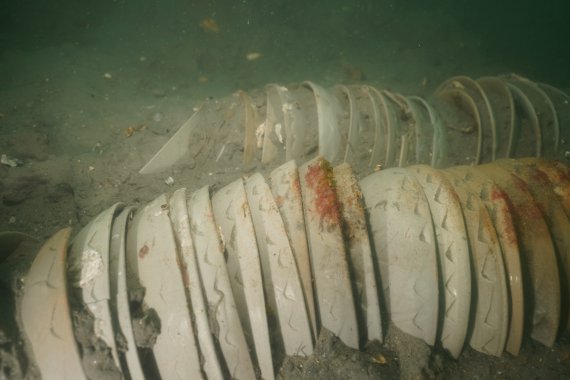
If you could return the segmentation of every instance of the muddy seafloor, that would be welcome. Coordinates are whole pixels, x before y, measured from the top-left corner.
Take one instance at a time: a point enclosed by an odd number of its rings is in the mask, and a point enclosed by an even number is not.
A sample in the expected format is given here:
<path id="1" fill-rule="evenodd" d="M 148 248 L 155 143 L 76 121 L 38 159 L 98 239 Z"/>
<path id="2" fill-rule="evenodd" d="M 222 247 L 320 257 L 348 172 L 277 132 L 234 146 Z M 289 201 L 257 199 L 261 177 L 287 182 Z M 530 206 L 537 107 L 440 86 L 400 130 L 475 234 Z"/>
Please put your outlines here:
<path id="1" fill-rule="evenodd" d="M 489 4 L 479 4 L 487 9 L 463 10 L 450 3 L 427 9 L 419 4 L 316 2 L 310 6 L 299 2 L 209 2 L 199 3 L 172 1 L 136 3 L 107 0 L 93 4 L 62 1 L 48 4 L 27 1 L 7 7 L 0 15 L 0 152 L 22 161 L 19 167 L 0 166 L 0 231 L 20 231 L 44 240 L 61 228 L 72 226 L 75 232 L 116 201 L 140 207 L 162 193 L 185 187 L 193 191 L 209 183 L 214 191 L 238 177 L 269 168 L 239 165 L 242 148 L 230 145 L 224 153 L 231 164 L 221 167 L 215 160 L 184 163 L 158 174 L 139 176 L 138 171 L 205 99 L 222 101 L 238 90 L 261 91 L 266 83 L 298 83 L 307 79 L 326 85 L 364 82 L 408 94 L 427 95 L 444 79 L 459 74 L 478 76 L 515 72 L 569 90 L 570 84 L 567 68 L 568 47 L 561 46 L 554 55 L 551 42 L 561 35 L 561 10 L 548 12 L 519 4 L 520 16 L 506 23 Z M 390 327 L 385 345 L 375 344 L 358 353 L 325 332 L 320 337 L 315 355 L 307 359 L 287 358 L 279 374 L 284 378 L 449 378 L 570 379 L 570 337 L 564 333 L 551 349 L 526 339 L 518 358 L 505 353 L 500 359 L 484 355 L 467 348 L 457 362 L 438 349 L 433 350 Z M 27 371 L 14 361 L 17 343 L 1 328 L 0 359 L 4 378 L 16 378 Z M 215 19 L 219 27 L 218 33 L 200 28 L 201 21 L 207 18 Z M 527 31 L 550 27 L 541 40 Z M 476 14 L 487 16 L 488 26 L 472 21 Z M 260 59 L 247 60 L 248 53 L 260 53 Z M 169 176 L 175 180 L 171 187 L 164 182 Z"/>

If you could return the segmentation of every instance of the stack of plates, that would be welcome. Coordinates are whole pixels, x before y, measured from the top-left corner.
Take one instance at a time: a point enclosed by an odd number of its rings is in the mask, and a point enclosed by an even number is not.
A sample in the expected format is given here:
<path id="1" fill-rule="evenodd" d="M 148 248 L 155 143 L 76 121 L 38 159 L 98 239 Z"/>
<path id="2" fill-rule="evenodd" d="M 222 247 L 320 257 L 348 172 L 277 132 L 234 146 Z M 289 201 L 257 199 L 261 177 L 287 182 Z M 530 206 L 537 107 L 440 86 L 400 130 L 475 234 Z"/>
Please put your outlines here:
<path id="1" fill-rule="evenodd" d="M 394 324 L 407 333 L 423 339 L 431 346 L 436 340 L 456 358 L 466 343 L 480 352 L 499 356 L 505 350 L 515 355 L 519 352 L 523 333 L 548 346 L 552 346 L 560 329 L 567 329 L 570 321 L 568 312 L 570 261 L 570 232 L 568 200 L 569 183 L 565 177 L 570 173 L 568 167 L 560 163 L 536 159 L 510 160 L 503 159 L 491 164 L 453 167 L 442 171 L 426 166 L 412 166 L 405 169 L 390 169 L 372 174 L 360 181 L 368 216 L 387 306 Z M 440 336 L 434 336 L 436 331 L 441 331 Z"/>
<path id="2" fill-rule="evenodd" d="M 474 80 L 465 76 L 453 77 L 443 83 L 435 92 L 435 104 L 441 111 L 446 123 L 450 147 L 456 147 L 449 152 L 450 164 L 476 164 L 492 161 L 499 158 L 535 156 L 560 157 L 562 142 L 567 142 L 569 137 L 570 98 L 560 90 L 548 85 L 534 82 L 516 74 L 499 77 L 484 77 Z"/>
<path id="3" fill-rule="evenodd" d="M 536 156 L 552 158 L 563 158 L 568 148 L 562 145 L 570 141 L 570 97 L 558 89 L 513 74 L 506 76 L 474 79 L 464 76 L 453 77 L 441 84 L 431 97 L 405 96 L 395 92 L 366 85 L 338 85 L 328 89 L 310 81 L 287 87 L 273 84 L 266 86 L 265 91 L 251 94 L 240 91 L 232 97 L 205 103 L 139 172 L 144 173 L 158 172 L 181 159 L 199 166 L 201 162 L 216 163 L 220 169 L 242 165 L 249 168 L 257 164 L 274 167 L 292 159 L 302 162 L 319 155 L 336 165 L 344 162 L 350 164 L 357 173 L 368 173 L 370 168 L 403 167 L 414 164 L 427 164 L 436 167 L 489 162 L 501 158 Z"/>
<path id="4" fill-rule="evenodd" d="M 117 373 L 129 378 L 274 378 L 285 356 L 312 354 L 320 329 L 327 328 L 349 346 L 358 349 L 371 340 L 382 341 L 390 320 L 395 326 L 432 346 L 440 345 L 457 358 L 466 344 L 483 353 L 500 356 L 504 350 L 517 355 L 524 334 L 550 347 L 561 329 L 569 328 L 570 226 L 570 168 L 560 163 L 540 159 L 504 160 L 476 167 L 460 166 L 441 171 L 425 165 L 380 170 L 358 181 L 347 164 L 334 167 L 321 156 L 299 167 L 292 160 L 273 171 L 268 182 L 259 173 L 232 183 L 212 194 L 207 186 L 190 194 L 184 188 L 171 195 L 161 195 L 138 211 L 117 203 L 80 231 L 68 247 L 69 229 L 54 235 L 38 253 L 25 280 L 21 305 L 21 324 L 42 375 L 47 378 L 87 378 L 96 373 L 107 375 Z M 95 362 L 79 334 L 92 336 L 105 360 Z M 395 103 L 389 95 L 374 92 L 371 96 Z M 77 315 L 89 316 L 89 324 L 77 319 Z"/>

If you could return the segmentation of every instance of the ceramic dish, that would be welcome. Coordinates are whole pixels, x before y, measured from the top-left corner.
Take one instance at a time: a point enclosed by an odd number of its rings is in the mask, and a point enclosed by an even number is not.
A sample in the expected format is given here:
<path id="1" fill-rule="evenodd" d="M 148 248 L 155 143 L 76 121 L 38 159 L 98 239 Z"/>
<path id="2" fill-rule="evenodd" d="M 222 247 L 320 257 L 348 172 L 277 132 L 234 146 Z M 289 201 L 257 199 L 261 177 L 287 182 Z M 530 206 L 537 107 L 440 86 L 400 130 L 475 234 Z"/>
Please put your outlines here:
<path id="1" fill-rule="evenodd" d="M 413 119 L 414 117 L 415 142 L 416 140 L 415 149 L 415 164 L 430 164 L 433 153 L 432 151 L 433 131 L 429 114 L 425 106 L 425 100 L 418 97 L 408 97 L 408 102 Z"/>
<path id="2" fill-rule="evenodd" d="M 471 289 L 471 278 L 470 255 L 466 228 L 457 195 L 451 185 L 442 173 L 431 167 L 420 165 L 407 168 L 408 173 L 415 176 L 422 188 L 427 199 L 432 217 L 436 239 L 444 293 L 444 306 L 441 342 L 444 348 L 455 358 L 459 356 L 464 346 L 470 317 L 472 296 Z"/>
<path id="3" fill-rule="evenodd" d="M 160 195 L 136 213 L 128 227 L 126 249 L 128 285 L 131 290 L 141 286 L 146 289 L 143 302 L 149 308 L 154 309 L 160 321 L 160 332 L 152 349 L 158 370 L 162 378 L 175 379 L 192 377 L 197 379 L 202 377 L 202 370 L 199 355 L 199 349 L 196 341 L 187 301 L 184 280 L 178 264 L 178 253 L 174 234 L 169 217 L 169 207 L 167 195 Z"/>
<path id="4" fill-rule="evenodd" d="M 503 190 L 512 206 L 513 219 L 520 244 L 523 271 L 527 271 L 530 280 L 525 289 L 525 313 L 529 318 L 529 325 L 531 337 L 545 345 L 550 346 L 554 343 L 559 325 L 560 313 L 560 283 L 554 247 L 549 229 L 545 222 L 544 217 L 524 182 L 508 171 L 495 165 L 484 165 L 474 169 L 488 176 Z"/>
<path id="5" fill-rule="evenodd" d="M 424 340 L 429 345 L 435 345 L 438 327 L 439 311 L 442 305 L 440 301 L 439 288 L 440 279 L 436 254 L 437 250 L 433 224 L 428 202 L 421 187 L 414 177 L 402 169 L 391 168 L 372 174 L 359 181 L 368 215 L 368 224 L 374 244 L 374 252 L 376 264 L 379 270 L 384 300 L 393 323 L 404 332 Z"/>
<path id="6" fill-rule="evenodd" d="M 515 125 L 515 104 L 511 93 L 508 87 L 504 81 L 495 77 L 483 77 L 476 80 L 484 92 L 489 100 L 491 112 L 495 121 L 496 130 L 495 145 L 492 154 L 492 159 L 511 157 L 514 149 Z"/>
<path id="7" fill-rule="evenodd" d="M 344 236 L 348 247 L 350 271 L 353 275 L 353 283 L 356 293 L 356 301 L 360 324 L 366 342 L 376 340 L 381 342 L 383 338 L 382 320 L 380 304 L 379 286 L 377 282 L 368 233 L 365 211 L 360 188 L 349 164 L 342 164 L 332 169 L 335 180 L 335 186 L 343 220 L 345 232 Z"/>
<path id="8" fill-rule="evenodd" d="M 269 315 L 276 317 L 276 328 L 272 329 L 273 335 L 279 337 L 279 342 L 283 345 L 281 355 L 294 356 L 307 356 L 313 354 L 313 343 L 310 322 L 297 265 L 291 249 L 283 221 L 270 189 L 262 175 L 257 173 L 245 180 L 245 188 L 253 222 L 260 257 L 266 300 L 270 311 Z M 273 343 L 274 353 L 279 354 L 278 346 Z M 284 357 L 279 357 L 278 363 L 282 361 Z"/>
<path id="9" fill-rule="evenodd" d="M 260 261 L 254 228 L 242 178 L 219 190 L 212 197 L 211 201 L 215 221 L 219 227 L 225 243 L 226 263 L 239 316 L 251 351 L 255 357 L 263 378 L 269 379 L 274 378 L 274 371 L 266 310 Z"/>
<path id="10" fill-rule="evenodd" d="M 501 247 L 496 231 L 488 211 L 477 193 L 472 190 L 464 179 L 466 174 L 460 173 L 461 169 L 444 171 L 442 172 L 453 186 L 460 201 L 468 234 L 470 250 L 473 261 L 473 270 L 475 287 L 472 291 L 475 302 L 473 306 L 474 310 L 473 327 L 469 342 L 471 347 L 480 352 L 490 355 L 501 356 L 505 346 L 508 329 L 509 317 L 509 305 L 506 276 Z"/>
<path id="11" fill-rule="evenodd" d="M 311 323 L 313 340 L 317 340 L 317 331 L 314 292 L 309 253 L 303 211 L 303 207 L 299 175 L 298 169 L 295 161 L 290 161 L 273 170 L 270 175 L 270 180 L 272 193 L 282 218 L 289 241 L 297 266 Z"/>
<path id="12" fill-rule="evenodd" d="M 548 84 L 539 83 L 538 85 L 547 95 L 553 104 L 555 108 L 559 125 L 560 126 L 558 139 L 554 150 L 559 153 L 561 152 L 560 146 L 560 142 L 565 141 L 570 141 L 570 128 L 563 128 L 562 126 L 570 120 L 570 97 L 562 91 Z"/>
<path id="13" fill-rule="evenodd" d="M 320 156 L 299 167 L 299 173 L 304 209 L 305 222 L 313 277 L 320 325 L 335 334 L 348 346 L 355 349 L 359 347 L 359 334 L 353 293 L 341 225 L 341 217 L 338 203 L 333 184 L 332 169 L 329 163 Z"/>
<path id="14" fill-rule="evenodd" d="M 87 379 L 82 366 L 82 362 L 74 336 L 67 292 L 66 265 L 66 251 L 71 229 L 67 228 L 59 231 L 50 238 L 42 247 L 35 258 L 26 277 L 21 304 L 21 310 L 22 326 L 31 345 L 34 357 L 42 377 L 52 379 Z"/>
<path id="15" fill-rule="evenodd" d="M 337 98 L 324 88 L 311 81 L 307 81 L 302 84 L 311 89 L 315 97 L 318 117 L 318 148 L 319 154 L 328 160 L 334 162 L 339 159 L 344 155 L 344 145 L 341 152 L 341 147 L 342 133 L 339 124 L 339 115 L 342 111 L 341 105 Z"/>
<path id="16" fill-rule="evenodd" d="M 509 329 L 505 350 L 514 355 L 518 355 L 522 341 L 524 321 L 523 279 L 522 275 L 518 240 L 512 217 L 512 210 L 507 196 L 490 178 L 477 171 L 472 167 L 463 166 L 446 169 L 450 172 L 462 178 L 470 189 L 477 195 L 486 207 L 495 229 L 500 243 L 509 287 Z"/>
<path id="17" fill-rule="evenodd" d="M 210 201 L 210 195 L 208 187 L 204 187 L 190 195 L 187 204 L 190 221 L 190 229 L 203 292 L 207 303 L 209 317 L 218 328 L 211 329 L 218 343 L 230 376 L 237 379 L 255 378 L 255 371 L 246 341 L 233 294 L 224 256 L 224 246 L 217 226 L 214 219 Z"/>
<path id="18" fill-rule="evenodd" d="M 466 76 L 456 76 L 447 80 L 436 90 L 436 94 L 440 94 L 448 92 L 452 93 L 463 93 L 471 100 L 476 107 L 479 120 L 477 126 L 480 130 L 478 132 L 478 148 L 480 148 L 480 154 L 478 164 L 482 161 L 490 161 L 496 159 L 492 154 L 496 151 L 497 145 L 496 126 L 489 99 L 486 94 L 478 83 L 472 79 Z M 474 115 L 476 121 L 478 116 Z"/>
<path id="19" fill-rule="evenodd" d="M 199 345 L 202 368 L 208 379 L 223 379 L 222 367 L 217 356 L 214 340 L 213 340 L 209 323 L 208 310 L 202 290 L 202 285 L 192 239 L 186 199 L 186 189 L 182 188 L 174 192 L 169 200 L 170 217 L 175 235 L 178 252 L 178 262 L 186 290 L 189 296 L 187 302 L 191 305 L 192 319 L 194 323 L 196 339 Z"/>
<path id="20" fill-rule="evenodd" d="M 518 117 L 517 116 L 518 123 L 516 143 L 514 153 L 515 157 L 541 156 L 543 147 L 542 134 L 538 118 L 534 106 L 525 93 L 516 86 L 508 82 L 507 84 L 515 102 L 515 107 Z"/>
<path id="21" fill-rule="evenodd" d="M 452 145 L 452 147 L 458 148 L 457 155 L 462 158 L 461 163 L 466 164 L 478 164 L 482 162 L 483 158 L 483 127 L 481 117 L 481 112 L 473 94 L 465 90 L 460 83 L 446 82 L 436 90 L 435 95 L 442 102 L 447 103 L 448 107 L 456 112 L 461 112 L 459 118 L 469 120 L 466 127 L 458 127 L 455 122 L 448 123 L 448 128 L 456 134 L 455 140 L 463 139 L 462 144 Z M 465 143 L 471 140 L 475 141 L 473 150 L 469 149 L 465 151 L 466 148 Z"/>
<path id="22" fill-rule="evenodd" d="M 543 146 L 543 153 L 545 156 L 552 157 L 557 153 L 560 135 L 560 127 L 558 121 L 558 117 L 554 105 L 544 90 L 535 83 L 525 78 L 519 76 L 515 74 L 511 74 L 505 78 L 510 84 L 517 87 L 525 94 L 532 104 L 536 113 L 540 127 Z"/>
<path id="23" fill-rule="evenodd" d="M 126 343 L 119 355 L 123 355 L 126 368 L 123 368 L 123 372 L 128 374 L 131 379 L 145 379 L 134 336 L 129 301 L 129 297 L 127 285 L 127 281 L 125 249 L 127 225 L 134 212 L 134 208 L 128 207 L 120 212 L 113 222 L 111 233 L 109 267 L 110 291 L 110 306 L 114 324 L 124 338 Z"/>
<path id="24" fill-rule="evenodd" d="M 505 168 L 511 172 L 526 184 L 532 196 L 543 215 L 546 222 L 550 230 L 552 238 L 557 254 L 557 259 L 560 266 L 561 296 L 561 324 L 564 326 L 570 324 L 569 312 L 570 294 L 570 284 L 569 280 L 570 274 L 570 221 L 553 189 L 553 185 L 543 173 L 529 160 L 523 163 L 512 160 L 499 160 L 495 164 Z"/>
<path id="25" fill-rule="evenodd" d="M 111 237 L 111 230 L 114 217 L 122 208 L 121 204 L 116 204 L 100 214 L 79 232 L 72 242 L 68 256 L 70 281 L 72 281 L 72 286 L 80 292 L 82 301 L 90 311 L 94 319 L 93 324 L 93 334 L 104 341 L 109 348 L 116 366 L 120 368 L 119 358 L 115 338 L 116 334 L 113 327 L 109 303 L 110 297 L 109 262 L 109 253 Z"/>
<path id="26" fill-rule="evenodd" d="M 356 152 L 360 149 L 360 147 L 358 142 L 360 125 L 360 114 L 353 91 L 346 86 L 342 85 L 335 86 L 335 88 L 340 95 L 345 97 L 345 101 L 348 107 L 348 133 L 345 152 L 343 160 L 344 162 L 353 163 Z"/>

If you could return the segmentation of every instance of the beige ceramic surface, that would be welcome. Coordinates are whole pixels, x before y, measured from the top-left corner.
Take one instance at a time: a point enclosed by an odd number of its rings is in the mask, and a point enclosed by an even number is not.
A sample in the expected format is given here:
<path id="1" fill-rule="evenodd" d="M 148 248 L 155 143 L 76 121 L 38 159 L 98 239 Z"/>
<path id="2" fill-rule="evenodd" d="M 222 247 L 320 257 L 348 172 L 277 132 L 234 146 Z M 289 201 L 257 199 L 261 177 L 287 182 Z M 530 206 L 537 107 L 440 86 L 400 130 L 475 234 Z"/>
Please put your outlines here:
<path id="1" fill-rule="evenodd" d="M 261 160 L 262 164 L 267 164 L 274 161 L 283 162 L 285 157 L 286 149 L 285 142 L 289 140 L 286 133 L 286 125 L 284 120 L 283 103 L 279 93 L 279 85 L 268 85 L 266 88 L 266 118 L 263 125 L 264 131 L 262 147 L 262 156 Z"/>
<path id="2" fill-rule="evenodd" d="M 556 110 L 548 95 L 536 83 L 515 74 L 507 76 L 507 81 L 521 90 L 531 102 L 535 110 L 539 122 L 543 144 L 543 154 L 548 157 L 552 157 L 556 155 L 559 143 L 560 133 L 560 127 Z"/>
<path id="3" fill-rule="evenodd" d="M 470 93 L 465 91 L 460 87 L 456 87 L 451 83 L 446 82 L 436 90 L 434 95 L 450 106 L 455 105 L 473 120 L 467 128 L 454 132 L 457 133 L 477 134 L 477 139 L 471 138 L 464 142 L 473 141 L 474 148 L 469 148 L 465 147 L 465 151 L 475 156 L 470 155 L 463 158 L 461 156 L 459 162 L 465 163 L 476 164 L 481 163 L 483 152 L 483 132 L 481 114 L 476 101 Z"/>
<path id="4" fill-rule="evenodd" d="M 264 294 L 261 267 L 254 229 L 242 179 L 239 179 L 217 191 L 212 197 L 211 201 L 215 221 L 219 225 L 224 242 L 227 257 L 226 263 L 238 311 L 250 349 L 256 358 L 262 377 L 269 379 L 274 378 L 274 372 Z"/>
<path id="5" fill-rule="evenodd" d="M 453 357 L 457 358 L 460 354 L 465 342 L 471 309 L 471 272 L 469 247 L 466 228 L 464 223 L 463 216 L 457 195 L 450 184 L 442 173 L 431 167 L 418 165 L 407 168 L 408 173 L 415 176 L 425 193 L 433 220 L 444 291 L 444 310 L 441 340 L 443 347 L 449 351 Z"/>
<path id="6" fill-rule="evenodd" d="M 458 170 L 442 172 L 452 184 L 459 198 L 463 213 L 468 234 L 476 286 L 473 290 L 475 302 L 474 306 L 474 317 L 472 334 L 470 338 L 470 346 L 476 350 L 491 355 L 500 356 L 504 349 L 508 330 L 509 316 L 509 303 L 506 276 L 501 247 L 490 215 L 477 193 L 473 191 L 463 179 L 466 176 Z"/>
<path id="7" fill-rule="evenodd" d="M 523 285 L 519 249 L 515 228 L 511 216 L 512 212 L 505 194 L 490 178 L 468 166 L 462 166 L 446 169 L 461 177 L 473 192 L 478 195 L 485 206 L 493 223 L 500 244 L 505 266 L 509 289 L 509 297 L 510 303 L 509 312 L 509 330 L 505 350 L 514 355 L 518 355 L 522 341 L 524 321 L 524 306 Z"/>
<path id="8" fill-rule="evenodd" d="M 539 88 L 546 93 L 556 110 L 557 118 L 560 125 L 559 133 L 559 137 L 557 140 L 556 150 L 562 150 L 560 142 L 564 141 L 566 142 L 570 141 L 570 128 L 565 128 L 562 126 L 570 120 L 570 97 L 564 92 L 557 88 L 545 83 L 538 83 Z"/>
<path id="9" fill-rule="evenodd" d="M 297 106 L 297 101 L 292 91 L 281 85 L 278 90 L 283 105 L 282 106 L 285 132 L 286 136 L 286 160 L 299 159 L 304 156 L 305 130 L 305 119 L 304 110 Z"/>
<path id="10" fill-rule="evenodd" d="M 397 93 L 392 93 L 388 91 L 384 91 L 385 96 L 389 97 L 391 101 L 397 105 L 397 109 L 398 117 L 396 118 L 398 126 L 398 133 L 400 137 L 400 149 L 397 166 L 404 167 L 416 163 L 416 146 L 417 134 L 416 127 L 422 121 L 416 120 L 417 115 L 409 99 L 402 95 Z"/>
<path id="11" fill-rule="evenodd" d="M 516 148 L 514 152 L 515 157 L 537 156 L 541 156 L 543 146 L 542 135 L 537 114 L 535 109 L 532 103 L 525 93 L 512 84 L 507 82 L 507 84 L 515 102 L 515 107 L 517 111 L 519 125 L 518 126 L 519 139 L 516 143 Z"/>
<path id="12" fill-rule="evenodd" d="M 566 325 L 570 324 L 569 308 L 570 298 L 570 221 L 568 216 L 564 211 L 558 198 L 554 193 L 553 186 L 546 175 L 543 174 L 530 160 L 525 163 L 517 162 L 513 160 L 500 160 L 495 163 L 501 166 L 508 170 L 512 171 L 515 175 L 527 184 L 529 190 L 537 205 L 543 214 L 546 222 L 550 230 L 557 254 L 557 260 L 560 265 L 561 297 L 561 324 Z M 566 187 L 566 191 L 570 191 L 570 187 Z"/>
<path id="13" fill-rule="evenodd" d="M 314 95 L 316 102 L 318 118 L 318 143 L 319 153 L 329 161 L 334 162 L 340 159 L 344 156 L 344 146 L 341 147 L 342 131 L 339 125 L 339 115 L 343 112 L 340 101 L 326 89 L 311 81 L 307 81 L 302 84 L 311 89 Z"/>
<path id="14" fill-rule="evenodd" d="M 192 239 L 186 199 L 186 189 L 182 188 L 174 192 L 169 200 L 170 217 L 175 235 L 178 251 L 179 268 L 182 273 L 184 284 L 189 296 L 187 301 L 191 306 L 191 313 L 194 324 L 195 332 L 200 351 L 201 363 L 202 368 L 208 379 L 223 379 L 222 368 L 218 359 L 215 344 L 212 336 L 208 318 L 208 311 L 202 290 L 202 285 Z"/>
<path id="15" fill-rule="evenodd" d="M 68 256 L 70 280 L 73 287 L 81 289 L 83 303 L 89 308 L 94 317 L 93 334 L 104 341 L 110 349 L 116 366 L 120 369 L 119 357 L 115 340 L 116 332 L 114 331 L 109 304 L 110 297 L 109 264 L 109 253 L 113 218 L 120 208 L 120 204 L 116 204 L 100 214 L 79 232 L 72 242 Z"/>
<path id="16" fill-rule="evenodd" d="M 277 327 L 273 329 L 273 336 L 280 336 L 281 350 L 277 349 L 277 344 L 273 344 L 274 352 L 291 356 L 307 356 L 313 354 L 313 343 L 309 316 L 306 305 L 300 278 L 295 259 L 293 255 L 283 221 L 270 189 L 262 175 L 257 173 L 245 180 L 245 188 L 250 209 L 258 246 L 265 290 L 265 297 L 270 311 L 269 315 L 275 316 L 277 320 Z"/>
<path id="17" fill-rule="evenodd" d="M 22 325 L 30 342 L 35 360 L 43 377 L 47 379 L 86 379 L 77 345 L 74 337 L 67 293 L 66 266 L 66 251 L 71 229 L 67 228 L 56 233 L 44 244 L 34 260 L 26 277 L 21 306 Z"/>
<path id="18" fill-rule="evenodd" d="M 466 76 L 456 76 L 445 81 L 436 92 L 443 91 L 446 89 L 451 89 L 466 93 L 475 102 L 480 119 L 480 130 L 479 135 L 481 138 L 481 155 L 488 161 L 496 159 L 494 153 L 497 149 L 496 123 L 489 99 L 487 95 L 479 83 Z"/>
<path id="19" fill-rule="evenodd" d="M 353 282 L 356 292 L 356 302 L 359 312 L 360 326 L 365 328 L 365 341 L 383 340 L 382 322 L 378 287 L 372 255 L 361 191 L 351 168 L 348 164 L 342 164 L 333 169 L 335 184 L 345 227 L 345 236 L 349 253 L 349 265 L 354 278 Z"/>
<path id="20" fill-rule="evenodd" d="M 408 102 L 410 106 L 411 114 L 415 121 L 414 127 L 415 131 L 415 163 L 422 164 L 428 164 L 431 162 L 432 154 L 432 146 L 433 134 L 432 127 L 429 115 L 424 105 L 425 101 L 421 98 L 417 97 L 408 97 Z"/>
<path id="21" fill-rule="evenodd" d="M 372 166 L 379 164 L 386 166 L 385 160 L 387 156 L 387 147 L 388 143 L 387 139 L 388 135 L 388 131 L 387 120 L 383 110 L 385 109 L 384 100 L 383 96 L 377 94 L 380 93 L 374 88 L 370 86 L 364 86 L 363 91 L 370 101 L 372 112 L 372 117 L 374 128 L 374 134 L 373 145 L 370 156 L 369 165 Z"/>
<path id="22" fill-rule="evenodd" d="M 290 245 L 296 262 L 304 292 L 304 296 L 308 310 L 312 329 L 313 339 L 316 340 L 317 336 L 317 330 L 314 291 L 312 279 L 311 266 L 304 219 L 302 198 L 298 168 L 294 160 L 292 160 L 275 169 L 270 175 L 270 180 L 273 197 L 280 212 L 289 240 Z"/>
<path id="23" fill-rule="evenodd" d="M 508 87 L 504 81 L 496 77 L 482 77 L 477 79 L 477 82 L 483 90 L 488 98 L 492 114 L 495 121 L 496 131 L 496 145 L 493 153 L 493 157 L 498 158 L 511 157 L 514 147 L 515 119 L 515 107 L 512 95 Z"/>
<path id="24" fill-rule="evenodd" d="M 129 287 L 142 286 L 146 288 L 144 303 L 154 309 L 161 321 L 161 330 L 153 347 L 153 352 L 161 378 L 176 379 L 192 377 L 198 379 L 202 378 L 198 346 L 196 341 L 186 297 L 183 277 L 178 265 L 176 241 L 169 217 L 168 197 L 162 194 L 136 213 L 127 231 L 127 270 L 130 278 Z M 140 284 L 136 284 L 137 276 Z"/>
<path id="25" fill-rule="evenodd" d="M 554 192 L 559 199 L 564 210 L 570 218 L 570 168 L 559 163 L 538 159 L 525 159 L 525 161 L 529 161 L 537 166 L 538 169 L 547 176 L 552 185 Z"/>
<path id="26" fill-rule="evenodd" d="M 324 201 L 328 206 L 338 208 L 338 203 L 331 187 L 320 180 L 316 187 L 309 186 L 308 181 L 315 170 L 318 174 L 322 170 L 327 171 L 323 167 L 327 165 L 322 158 L 318 157 L 299 167 L 299 172 L 304 208 L 305 224 L 307 232 L 313 277 L 318 308 L 318 319 L 321 326 L 326 328 L 335 334 L 348 346 L 354 348 L 359 348 L 359 334 L 355 306 L 345 247 L 340 223 L 330 220 L 322 215 L 322 211 L 329 212 L 321 207 Z M 333 216 L 339 216 L 335 211 Z"/>
<path id="27" fill-rule="evenodd" d="M 347 97 L 345 101 L 348 106 L 348 132 L 346 148 L 344 155 L 343 162 L 354 163 L 355 152 L 360 146 L 358 142 L 359 136 L 358 131 L 360 127 L 360 112 L 357 106 L 355 97 L 353 91 L 348 87 L 344 85 L 338 85 L 334 87 L 342 96 Z"/>
<path id="28" fill-rule="evenodd" d="M 520 245 L 523 271 L 528 271 L 530 283 L 525 288 L 525 315 L 532 316 L 530 324 L 532 338 L 548 346 L 553 344 L 558 330 L 560 315 L 560 283 L 555 251 L 549 229 L 545 222 L 544 217 L 526 186 L 522 181 L 508 171 L 497 166 L 483 165 L 475 169 L 488 176 L 505 192 L 512 207 L 513 219 Z"/>
<path id="29" fill-rule="evenodd" d="M 370 232 L 374 242 L 376 263 L 379 267 L 385 301 L 392 320 L 397 327 L 409 334 L 424 340 L 429 345 L 435 344 L 438 325 L 439 311 L 441 306 L 439 294 L 439 276 L 437 262 L 437 250 L 432 219 L 428 202 L 419 184 L 413 176 L 408 174 L 405 170 L 392 168 L 374 173 L 362 179 L 360 183 L 369 219 Z"/>
<path id="30" fill-rule="evenodd" d="M 127 277 L 125 260 L 126 260 L 125 244 L 127 224 L 132 216 L 134 209 L 131 207 L 127 207 L 114 219 L 111 234 L 109 266 L 110 292 L 110 300 L 111 312 L 116 320 L 118 332 L 124 337 L 126 344 L 123 352 L 129 376 L 134 380 L 140 380 L 144 379 L 144 374 L 135 341 L 130 310 L 126 275 Z"/>
<path id="31" fill-rule="evenodd" d="M 187 202 L 190 224 L 190 229 L 201 279 L 202 287 L 208 307 L 208 314 L 217 327 L 212 332 L 218 341 L 220 349 L 231 377 L 238 379 L 255 377 L 255 372 L 238 313 L 232 290 L 224 256 L 224 247 L 219 235 L 218 228 L 215 223 L 210 201 L 210 194 L 207 186 L 191 194 Z"/>
<path id="32" fill-rule="evenodd" d="M 386 158 L 384 161 L 385 166 L 387 167 L 398 166 L 401 146 L 401 140 L 398 115 L 399 107 L 391 101 L 388 95 L 388 92 L 384 90 L 378 90 L 372 87 L 371 88 L 381 100 L 380 104 L 382 105 L 381 112 L 384 116 L 386 124 L 387 140 L 386 149 Z"/>

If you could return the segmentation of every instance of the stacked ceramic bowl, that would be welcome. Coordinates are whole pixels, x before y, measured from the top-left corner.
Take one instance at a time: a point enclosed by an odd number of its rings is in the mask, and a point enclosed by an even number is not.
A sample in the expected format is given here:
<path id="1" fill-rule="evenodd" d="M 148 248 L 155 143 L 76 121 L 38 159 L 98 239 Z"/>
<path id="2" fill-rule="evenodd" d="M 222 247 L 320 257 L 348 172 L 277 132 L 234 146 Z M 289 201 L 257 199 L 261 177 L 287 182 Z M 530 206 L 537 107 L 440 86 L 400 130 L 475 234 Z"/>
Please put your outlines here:
<path id="1" fill-rule="evenodd" d="M 433 346 L 441 346 L 456 358 L 467 344 L 479 351 L 498 356 L 505 350 L 516 356 L 526 335 L 550 347 L 561 329 L 569 327 L 570 227 L 570 168 L 563 164 L 540 159 L 504 160 L 476 167 L 464 166 L 440 170 L 425 165 L 380 170 L 357 182 L 349 165 L 333 166 L 319 157 L 299 167 L 292 160 L 274 170 L 267 180 L 259 174 L 239 179 L 212 194 L 207 186 L 191 193 L 182 188 L 171 195 L 161 195 L 139 210 L 115 204 L 81 230 L 68 247 L 69 229 L 55 234 L 37 254 L 20 290 L 18 318 L 30 354 L 44 378 L 128 377 L 133 378 L 273 378 L 286 355 L 311 355 L 320 329 L 327 328 L 356 350 L 369 341 L 382 341 L 391 324 Z"/>
<path id="2" fill-rule="evenodd" d="M 265 90 L 248 94 L 242 91 L 229 98 L 207 102 L 189 119 L 163 148 L 141 169 L 141 173 L 158 172 L 184 157 L 184 162 L 199 166 L 205 164 L 217 166 L 221 170 L 239 165 L 250 168 L 254 164 L 278 165 L 292 159 L 303 162 L 319 154 L 334 164 L 348 162 L 357 173 L 368 173 L 371 167 L 403 167 L 413 164 L 427 164 L 437 167 L 488 162 L 501 158 L 536 156 L 561 159 L 570 153 L 570 98 L 559 89 L 514 75 L 498 77 L 485 77 L 475 80 L 465 76 L 454 77 L 443 83 L 431 97 L 405 96 L 395 92 L 366 85 L 338 85 L 327 89 L 311 81 L 291 86 L 267 85 Z"/>

